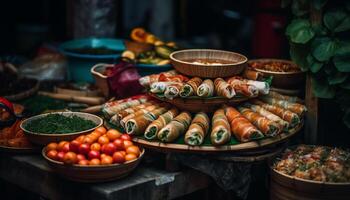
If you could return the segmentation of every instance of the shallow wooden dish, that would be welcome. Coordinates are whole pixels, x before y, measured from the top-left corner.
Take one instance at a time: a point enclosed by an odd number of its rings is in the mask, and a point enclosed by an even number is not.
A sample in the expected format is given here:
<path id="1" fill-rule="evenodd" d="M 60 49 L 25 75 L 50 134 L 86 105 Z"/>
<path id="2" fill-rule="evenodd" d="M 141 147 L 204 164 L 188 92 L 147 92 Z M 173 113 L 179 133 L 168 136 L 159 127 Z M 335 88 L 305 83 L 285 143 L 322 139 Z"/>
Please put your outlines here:
<path id="1" fill-rule="evenodd" d="M 156 150 L 164 152 L 182 152 L 205 153 L 229 152 L 246 152 L 260 150 L 269 146 L 278 144 L 287 140 L 294 135 L 300 131 L 303 125 L 304 124 L 300 124 L 300 125 L 291 130 L 287 133 L 282 133 L 276 137 L 266 138 L 259 140 L 243 143 L 233 145 L 211 146 L 213 145 L 190 146 L 186 144 L 167 143 L 163 143 L 159 141 L 150 141 L 140 137 L 133 137 L 132 139 L 137 145 Z"/>
<path id="2" fill-rule="evenodd" d="M 173 52 L 170 56 L 171 62 L 176 70 L 186 75 L 191 76 L 196 76 L 206 78 L 227 77 L 239 74 L 243 71 L 246 66 L 247 60 L 245 56 L 238 53 L 226 51 L 219 50 L 205 49 L 187 49 L 189 50 L 184 50 Z M 195 64 L 191 62 L 185 61 L 190 59 L 213 59 L 224 60 L 230 62 L 229 64 L 215 65 L 199 64 Z"/>
<path id="3" fill-rule="evenodd" d="M 264 76 L 271 76 L 273 77 L 272 82 L 272 86 L 278 88 L 282 88 L 286 89 L 297 88 L 300 86 L 302 86 L 305 80 L 305 73 L 301 71 L 297 72 L 277 72 L 262 70 L 263 69 L 251 68 L 259 72 L 263 73 Z M 279 62 L 288 64 L 293 66 L 297 66 L 296 64 L 291 61 L 287 60 L 279 59 L 253 59 L 255 60 L 250 60 L 249 59 L 248 64 L 257 62 L 261 63 L 272 62 Z"/>
<path id="4" fill-rule="evenodd" d="M 56 172 L 65 178 L 73 181 L 80 182 L 90 183 L 97 182 L 103 182 L 110 181 L 122 178 L 129 174 L 137 167 L 141 160 L 144 155 L 145 150 L 141 148 L 141 153 L 139 157 L 135 160 L 129 161 L 122 164 L 115 164 L 100 166 L 88 166 L 70 165 L 66 165 L 62 162 L 56 161 L 51 159 L 46 156 L 46 148 L 43 148 L 42 155 L 48 163 L 53 169 Z"/>
<path id="5" fill-rule="evenodd" d="M 50 143 L 50 142 L 69 141 L 74 139 L 79 136 L 87 133 L 92 131 L 103 124 L 103 119 L 95 115 L 87 113 L 77 112 L 55 112 L 53 113 L 48 113 L 35 116 L 27 119 L 22 122 L 20 126 L 21 128 L 24 132 L 26 136 L 30 141 L 31 143 L 41 145 L 46 145 Z M 96 124 L 96 126 L 90 129 L 78 132 L 69 133 L 63 134 L 56 134 L 52 133 L 52 134 L 37 133 L 30 131 L 25 128 L 26 124 L 33 120 L 43 117 L 49 114 L 53 114 L 55 113 L 62 114 L 68 116 L 73 114 L 85 119 L 88 119 L 92 121 Z"/>
<path id="6" fill-rule="evenodd" d="M 198 97 L 178 98 L 171 99 L 163 98 L 151 93 L 149 93 L 149 95 L 161 101 L 169 103 L 177 107 L 181 110 L 185 110 L 191 112 L 199 112 L 201 111 L 211 113 L 209 112 L 213 112 L 224 104 L 229 105 L 233 105 L 246 101 L 251 98 L 256 98 L 254 97 L 235 97 L 231 99 L 230 99 L 219 97 L 202 98 Z"/>

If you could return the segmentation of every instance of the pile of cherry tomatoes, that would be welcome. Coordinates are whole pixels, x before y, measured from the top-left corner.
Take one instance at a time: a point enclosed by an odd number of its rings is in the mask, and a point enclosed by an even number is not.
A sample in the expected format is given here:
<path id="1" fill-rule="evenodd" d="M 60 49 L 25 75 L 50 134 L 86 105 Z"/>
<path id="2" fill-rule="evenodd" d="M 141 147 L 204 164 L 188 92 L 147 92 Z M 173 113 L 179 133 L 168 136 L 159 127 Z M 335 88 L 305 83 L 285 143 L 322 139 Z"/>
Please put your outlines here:
<path id="1" fill-rule="evenodd" d="M 98 165 L 108 165 L 116 163 L 121 164 L 125 162 L 135 160 L 140 156 L 141 152 L 139 147 L 135 146 L 131 140 L 131 137 L 127 134 L 122 134 L 118 131 L 114 129 L 110 129 L 108 130 L 104 127 L 99 127 L 89 134 L 87 135 L 82 135 L 75 139 L 69 142 L 67 141 L 62 141 L 58 143 L 51 143 L 46 146 L 46 156 L 53 160 L 60 161 L 66 164 L 73 165 L 84 165 L 82 166 L 91 165 L 95 166 Z"/>

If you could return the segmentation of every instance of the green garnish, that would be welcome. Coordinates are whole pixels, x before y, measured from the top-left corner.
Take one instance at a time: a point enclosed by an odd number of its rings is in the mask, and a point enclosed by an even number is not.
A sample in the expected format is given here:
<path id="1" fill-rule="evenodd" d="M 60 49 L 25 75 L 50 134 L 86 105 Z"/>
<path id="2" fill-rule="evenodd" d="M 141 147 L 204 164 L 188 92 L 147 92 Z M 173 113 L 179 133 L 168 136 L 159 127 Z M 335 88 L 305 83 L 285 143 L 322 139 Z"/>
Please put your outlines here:
<path id="1" fill-rule="evenodd" d="M 156 131 L 156 127 L 151 127 L 147 133 L 146 131 L 145 137 L 148 139 L 153 139 L 155 135 Z"/>
<path id="2" fill-rule="evenodd" d="M 54 134 L 63 134 L 67 133 L 78 132 L 94 128 L 96 125 L 93 121 L 82 118 L 75 115 L 65 116 L 61 114 L 49 114 L 45 116 L 34 120 L 25 125 L 26 129 L 30 131 L 35 133 Z"/>

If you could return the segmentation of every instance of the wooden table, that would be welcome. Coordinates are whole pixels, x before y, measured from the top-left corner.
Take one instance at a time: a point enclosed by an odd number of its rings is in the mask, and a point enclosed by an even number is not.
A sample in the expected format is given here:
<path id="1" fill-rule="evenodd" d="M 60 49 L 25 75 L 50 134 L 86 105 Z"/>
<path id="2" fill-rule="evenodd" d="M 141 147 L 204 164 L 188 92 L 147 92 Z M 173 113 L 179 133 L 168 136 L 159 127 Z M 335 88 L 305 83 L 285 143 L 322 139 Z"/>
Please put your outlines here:
<path id="1" fill-rule="evenodd" d="M 60 177 L 52 171 L 46 162 L 39 155 L 16 155 L 0 154 L 0 178 L 19 186 L 48 199 L 99 199 L 103 200 L 114 199 L 131 199 L 135 200 L 142 199 L 173 199 L 194 192 L 198 190 L 207 188 L 210 183 L 209 177 L 197 171 L 189 169 L 185 169 L 180 172 L 169 172 L 141 164 L 131 175 L 123 179 L 111 182 L 91 184 L 71 182 Z"/>

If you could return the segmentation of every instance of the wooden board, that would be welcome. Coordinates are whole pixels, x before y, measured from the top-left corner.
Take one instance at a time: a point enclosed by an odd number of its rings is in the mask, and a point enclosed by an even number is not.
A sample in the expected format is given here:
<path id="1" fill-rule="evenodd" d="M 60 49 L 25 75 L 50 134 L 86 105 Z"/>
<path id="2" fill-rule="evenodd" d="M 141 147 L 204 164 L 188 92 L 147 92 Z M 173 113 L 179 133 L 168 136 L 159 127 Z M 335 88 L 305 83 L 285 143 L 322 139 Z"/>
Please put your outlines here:
<path id="1" fill-rule="evenodd" d="M 203 153 L 207 153 L 230 152 L 243 152 L 261 149 L 266 147 L 280 143 L 285 141 L 300 131 L 304 124 L 300 124 L 300 125 L 289 131 L 289 133 L 282 133 L 275 137 L 262 139 L 260 140 L 243 143 L 228 145 L 217 146 L 217 147 L 210 145 L 192 146 L 186 145 L 188 144 L 163 143 L 159 141 L 149 141 L 141 137 L 135 137 L 132 139 L 136 144 L 141 146 L 147 148 L 158 150 L 164 152 L 184 152 Z"/>

